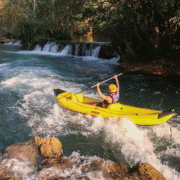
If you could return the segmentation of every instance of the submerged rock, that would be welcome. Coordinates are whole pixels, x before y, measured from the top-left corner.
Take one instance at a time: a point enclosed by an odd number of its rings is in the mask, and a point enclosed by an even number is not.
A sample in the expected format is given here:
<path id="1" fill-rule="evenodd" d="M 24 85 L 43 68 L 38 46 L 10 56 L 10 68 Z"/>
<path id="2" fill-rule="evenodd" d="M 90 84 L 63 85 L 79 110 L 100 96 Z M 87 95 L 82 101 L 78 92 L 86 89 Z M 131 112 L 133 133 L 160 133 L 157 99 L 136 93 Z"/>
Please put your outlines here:
<path id="1" fill-rule="evenodd" d="M 28 141 L 24 142 L 17 143 L 6 148 L 0 159 L 0 179 L 10 179 L 14 180 L 19 179 L 25 179 L 31 177 L 39 180 L 44 179 L 48 180 L 57 179 L 101 179 L 101 178 L 105 179 L 120 180 L 118 179 L 135 180 L 165 180 L 165 177 L 158 171 L 148 163 L 139 163 L 135 166 L 131 168 L 121 163 L 115 163 L 111 161 L 101 159 L 97 157 L 93 158 L 89 157 L 84 157 L 80 156 L 75 153 L 68 157 L 62 157 L 63 155 L 62 144 L 58 139 L 53 137 L 45 138 L 34 137 Z M 25 169 L 25 174 L 20 170 Z M 17 164 L 15 169 L 15 163 L 19 163 L 17 168 Z"/>

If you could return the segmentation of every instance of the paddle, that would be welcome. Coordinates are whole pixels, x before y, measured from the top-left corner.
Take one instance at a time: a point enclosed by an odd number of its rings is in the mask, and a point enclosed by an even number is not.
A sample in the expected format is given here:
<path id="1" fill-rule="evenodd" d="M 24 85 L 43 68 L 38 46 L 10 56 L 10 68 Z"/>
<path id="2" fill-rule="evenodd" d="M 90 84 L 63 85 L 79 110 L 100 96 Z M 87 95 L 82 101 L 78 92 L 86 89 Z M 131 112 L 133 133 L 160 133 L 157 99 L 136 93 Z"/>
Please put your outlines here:
<path id="1" fill-rule="evenodd" d="M 78 94 L 88 90 L 97 86 L 97 84 L 95 85 L 90 87 L 81 91 L 82 92 L 76 93 Z M 102 84 L 114 78 L 114 76 L 101 82 L 99 83 Z M 120 76 L 124 73 L 119 73 L 121 74 L 119 74 L 115 76 Z"/>
<path id="2" fill-rule="evenodd" d="M 97 84 L 95 85 L 90 87 L 81 91 L 82 92 L 76 93 L 79 94 L 83 92 L 88 90 L 97 86 Z M 106 82 L 114 78 L 114 76 L 101 82 L 99 83 L 101 84 Z M 119 74 L 115 76 L 120 76 L 124 73 L 119 73 L 121 74 Z M 62 96 L 64 97 L 58 98 L 60 99 L 65 97 L 67 96 Z"/>

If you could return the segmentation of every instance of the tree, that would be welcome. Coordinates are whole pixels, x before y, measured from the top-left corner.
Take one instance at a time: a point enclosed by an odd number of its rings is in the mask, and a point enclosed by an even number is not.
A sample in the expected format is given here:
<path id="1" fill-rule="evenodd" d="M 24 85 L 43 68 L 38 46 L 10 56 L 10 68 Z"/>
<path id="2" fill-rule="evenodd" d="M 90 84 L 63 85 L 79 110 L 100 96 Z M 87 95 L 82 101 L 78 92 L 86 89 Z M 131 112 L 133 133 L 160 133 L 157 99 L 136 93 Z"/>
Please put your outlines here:
<path id="1" fill-rule="evenodd" d="M 73 23 L 77 20 L 77 15 L 81 13 L 81 10 L 83 6 L 84 0 L 69 0 L 65 1 L 61 0 L 1 0 L 1 12 L 0 16 L 1 24 L 0 24 L 2 32 L 6 35 L 8 34 L 16 38 L 20 37 L 21 38 L 26 38 L 26 42 L 27 41 L 33 42 L 32 41 L 39 36 L 45 36 L 51 38 L 56 38 L 60 31 L 67 34 L 65 35 L 69 40 L 70 34 L 68 36 L 68 28 L 70 32 L 74 28 L 76 23 Z M 60 36 L 63 38 L 65 36 Z M 28 34 L 25 33 L 28 32 Z"/>
<path id="2" fill-rule="evenodd" d="M 128 0 L 124 1 L 116 0 L 108 0 L 114 6 L 116 11 L 119 15 L 118 19 L 118 23 L 114 26 L 112 23 L 111 28 L 113 31 L 113 42 L 115 46 L 120 45 L 123 41 L 128 49 L 129 53 L 135 57 L 139 56 L 144 57 L 144 59 L 152 58 L 162 51 L 168 51 L 171 49 L 172 45 L 173 29 L 173 25 L 170 20 L 172 18 L 175 16 L 179 16 L 178 11 L 180 8 L 180 1 L 176 0 Z"/>

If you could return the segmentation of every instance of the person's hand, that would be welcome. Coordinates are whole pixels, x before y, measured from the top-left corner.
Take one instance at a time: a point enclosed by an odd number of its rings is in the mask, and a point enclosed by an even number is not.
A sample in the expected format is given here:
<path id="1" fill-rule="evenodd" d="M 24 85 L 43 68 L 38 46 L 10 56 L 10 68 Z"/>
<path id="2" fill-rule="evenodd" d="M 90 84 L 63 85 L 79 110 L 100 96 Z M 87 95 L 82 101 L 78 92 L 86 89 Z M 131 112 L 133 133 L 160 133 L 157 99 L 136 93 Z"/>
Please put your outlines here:
<path id="1" fill-rule="evenodd" d="M 90 87 L 93 88 L 97 86 L 98 88 L 100 85 L 100 83 L 98 83 L 95 85 Z"/>
<path id="2" fill-rule="evenodd" d="M 97 83 L 97 87 L 101 86 L 100 85 L 100 83 Z"/>
<path id="3" fill-rule="evenodd" d="M 117 75 L 114 75 L 114 79 L 118 80 L 116 79 L 118 79 Z"/>

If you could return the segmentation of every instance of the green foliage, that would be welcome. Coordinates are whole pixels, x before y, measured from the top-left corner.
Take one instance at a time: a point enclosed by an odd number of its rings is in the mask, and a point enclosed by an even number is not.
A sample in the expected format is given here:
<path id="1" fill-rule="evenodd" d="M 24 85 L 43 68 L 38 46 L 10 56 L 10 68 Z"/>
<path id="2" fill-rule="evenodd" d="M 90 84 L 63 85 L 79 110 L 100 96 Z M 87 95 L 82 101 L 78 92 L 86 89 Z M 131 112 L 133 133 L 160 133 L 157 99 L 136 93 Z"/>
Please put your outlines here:
<path id="1" fill-rule="evenodd" d="M 135 57 L 139 56 L 144 57 L 144 59 L 152 58 L 159 53 L 164 51 L 168 52 L 171 49 L 173 42 L 175 30 L 173 25 L 169 21 L 170 19 L 178 14 L 180 7 L 180 2 L 176 0 L 133 0 L 120 1 L 111 0 L 108 1 L 116 4 L 116 11 L 118 14 L 118 22 L 116 25 L 112 25 L 113 33 L 113 42 L 115 46 L 120 45 L 120 47 L 123 41 L 125 43 L 129 53 Z"/>
<path id="2" fill-rule="evenodd" d="M 26 18 L 22 20 L 18 23 L 16 30 L 16 34 L 17 38 L 22 40 L 22 43 L 25 48 L 28 48 L 29 44 L 36 40 L 36 39 L 40 37 L 44 37 L 47 32 L 47 28 L 46 27 L 45 22 L 32 20 L 33 19 L 26 19 Z"/>
<path id="3" fill-rule="evenodd" d="M 11 0 L 7 1 L 3 1 L 0 5 L 1 14 L 0 15 L 1 23 L 0 21 L 1 33 L 9 36 L 22 39 L 22 44 L 26 47 L 35 40 L 44 38 L 49 39 L 57 38 L 53 40 L 67 39 L 71 39 L 71 35 L 74 29 L 75 29 L 76 23 L 73 22 L 78 19 L 77 17 L 81 12 L 83 4 L 84 0 L 66 0 L 68 1 L 60 0 Z"/>
<path id="4" fill-rule="evenodd" d="M 144 53 L 143 55 L 149 56 L 165 49 L 167 50 L 172 46 L 175 29 L 179 25 L 180 13 L 180 1 L 174 0 L 65 0 L 10 0 L 6 1 L 1 1 L 0 8 L 1 11 L 0 18 L 1 33 L 21 39 L 25 47 L 28 47 L 30 43 L 40 39 L 63 40 L 70 40 L 73 33 L 82 34 L 93 30 L 93 33 L 100 33 L 104 32 L 110 36 L 115 47 L 120 54 L 124 52 L 119 50 L 118 46 L 123 47 L 127 47 L 134 57 L 135 56 Z"/>

